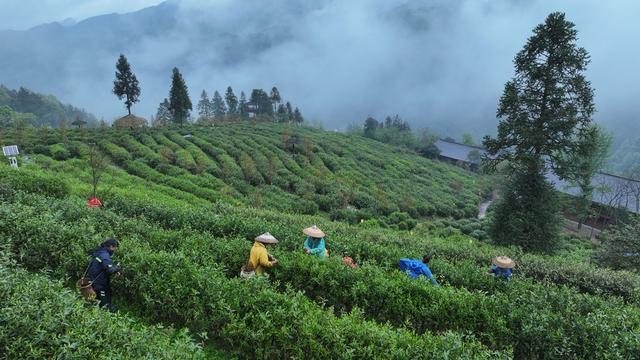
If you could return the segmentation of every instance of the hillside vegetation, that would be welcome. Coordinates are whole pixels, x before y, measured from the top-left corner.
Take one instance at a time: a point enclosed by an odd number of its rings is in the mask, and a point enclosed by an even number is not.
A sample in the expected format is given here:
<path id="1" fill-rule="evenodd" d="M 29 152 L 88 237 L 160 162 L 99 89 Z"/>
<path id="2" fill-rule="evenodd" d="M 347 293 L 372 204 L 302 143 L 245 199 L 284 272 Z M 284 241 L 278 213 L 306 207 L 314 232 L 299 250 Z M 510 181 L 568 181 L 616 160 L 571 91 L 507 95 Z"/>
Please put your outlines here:
<path id="1" fill-rule="evenodd" d="M 136 343 L 138 334 L 148 332 L 158 347 L 203 357 L 232 356 L 243 358 L 458 358 L 578 359 L 635 358 L 640 350 L 640 277 L 633 273 L 601 269 L 584 262 L 584 258 L 535 255 L 479 242 L 431 219 L 435 217 L 474 218 L 477 202 L 490 188 L 488 180 L 371 140 L 306 128 L 244 123 L 210 128 L 198 127 L 139 131 L 73 131 L 49 134 L 48 141 L 38 140 L 35 133 L 26 135 L 24 148 L 33 155 L 31 163 L 16 171 L 0 165 L 0 247 L 5 254 L 0 264 L 11 299 L 30 297 L 34 287 L 68 300 L 55 306 L 44 299 L 36 300 L 53 318 L 80 306 L 58 285 L 40 285 L 46 278 L 61 279 L 70 285 L 85 269 L 88 251 L 108 235 L 123 240 L 116 259 L 126 265 L 125 277 L 113 281 L 116 303 L 124 313 L 110 318 L 114 327 L 137 323 L 129 340 L 139 352 L 144 344 Z M 270 279 L 243 280 L 237 277 L 241 265 L 246 261 L 253 237 L 268 230 L 281 241 L 272 249 L 281 266 L 272 269 Z M 113 166 L 106 169 L 98 192 L 105 204 L 103 210 L 87 209 L 86 202 L 90 189 L 86 156 L 92 143 L 108 156 Z M 437 288 L 422 279 L 412 281 L 395 269 L 400 257 L 418 257 L 427 252 L 433 253 L 432 269 L 442 286 Z M 301 250 L 302 228 L 314 223 L 326 230 L 330 256 L 325 262 L 307 257 Z M 491 257 L 500 254 L 511 256 L 518 264 L 514 278 L 507 286 L 485 275 Z M 11 349 L 16 356 L 28 357 L 29 351 L 45 351 L 54 345 L 25 337 Z M 19 306 L 14 304 L 2 323 L 20 329 L 39 321 L 38 317 L 23 317 Z M 79 325 L 66 335 L 76 339 L 94 331 L 87 325 Z M 157 325 L 190 330 L 175 336 L 156 331 Z M 340 254 L 350 254 L 360 266 L 356 269 L 343 267 Z M 0 330 L 0 344 L 9 344 L 12 334 Z M 46 276 L 25 273 L 48 270 Z M 34 285 L 22 287 L 11 285 L 20 282 Z"/>
<path id="2" fill-rule="evenodd" d="M 39 126 L 46 125 L 52 127 L 58 127 L 63 119 L 67 122 L 66 126 L 69 126 L 74 120 L 79 119 L 88 123 L 96 124 L 97 120 L 94 115 L 68 104 L 64 104 L 54 96 L 37 93 L 22 87 L 18 90 L 10 89 L 0 84 L 0 107 L 7 106 L 17 113 L 34 114 L 36 120 L 30 125 Z"/>
<path id="3" fill-rule="evenodd" d="M 405 229 L 415 227 L 415 219 L 434 216 L 462 218 L 475 217 L 481 196 L 489 191 L 488 181 L 457 168 L 428 160 L 407 151 L 356 136 L 350 136 L 302 127 L 244 122 L 215 127 L 194 127 L 171 130 L 141 130 L 131 133 L 120 130 L 89 130 L 85 132 L 69 132 L 63 137 L 58 133 L 41 140 L 36 133 L 23 144 L 26 152 L 46 155 L 58 160 L 79 159 L 87 154 L 93 143 L 110 158 L 112 163 L 127 172 L 155 184 L 171 187 L 208 201 L 222 201 L 294 213 L 310 214 L 325 213 L 337 220 L 346 220 L 353 223 L 370 219 L 378 219 L 382 223 Z"/>

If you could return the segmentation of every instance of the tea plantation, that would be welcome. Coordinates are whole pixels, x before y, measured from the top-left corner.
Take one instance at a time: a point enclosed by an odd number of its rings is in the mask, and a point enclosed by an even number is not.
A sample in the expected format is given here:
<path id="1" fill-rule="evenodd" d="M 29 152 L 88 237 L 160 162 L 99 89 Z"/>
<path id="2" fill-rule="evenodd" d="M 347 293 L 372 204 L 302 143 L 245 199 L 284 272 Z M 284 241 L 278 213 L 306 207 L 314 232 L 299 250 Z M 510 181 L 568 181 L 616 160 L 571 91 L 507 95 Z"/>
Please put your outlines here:
<path id="1" fill-rule="evenodd" d="M 546 257 L 480 242 L 442 224 L 453 220 L 475 218 L 478 202 L 492 190 L 493 180 L 368 139 L 314 129 L 246 122 L 207 127 L 127 131 L 106 129 L 19 133 L 23 149 L 32 159 L 18 171 L 0 164 L 0 346 L 9 358 L 66 358 L 99 356 L 103 358 L 291 358 L 398 359 L 421 358 L 454 359 L 635 359 L 640 357 L 640 275 L 598 268 L 578 252 Z M 86 267 L 89 250 L 111 235 L 122 241 L 115 259 L 125 265 L 124 276 L 112 280 L 118 313 L 111 315 L 79 300 L 72 287 Z M 270 250 L 280 261 L 267 278 L 245 280 L 237 277 L 255 236 L 268 230 L 281 241 Z M 435 254 L 430 266 L 442 286 L 436 287 L 422 279 L 412 280 L 396 269 L 400 257 L 420 257 L 425 253 Z M 87 157 L 93 146 L 106 156 L 110 165 L 103 171 L 97 194 L 105 205 L 100 209 L 87 208 L 91 177 Z M 302 253 L 302 228 L 316 224 L 326 232 L 330 257 L 322 262 Z M 513 281 L 505 285 L 486 275 L 492 256 L 507 255 L 518 263 Z M 341 264 L 341 254 L 351 255 L 359 267 L 353 270 Z M 3 134 L 0 143 L 12 141 L 17 134 Z"/>

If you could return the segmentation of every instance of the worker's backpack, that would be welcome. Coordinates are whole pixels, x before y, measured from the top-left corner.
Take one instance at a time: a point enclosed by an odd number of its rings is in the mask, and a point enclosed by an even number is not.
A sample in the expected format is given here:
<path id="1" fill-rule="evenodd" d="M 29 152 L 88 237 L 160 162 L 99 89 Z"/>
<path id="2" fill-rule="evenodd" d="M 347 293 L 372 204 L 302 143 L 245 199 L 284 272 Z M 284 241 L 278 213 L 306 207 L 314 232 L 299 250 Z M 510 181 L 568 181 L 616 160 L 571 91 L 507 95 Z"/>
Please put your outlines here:
<path id="1" fill-rule="evenodd" d="M 91 280 L 91 278 L 87 276 L 88 271 L 91 265 L 95 258 L 92 258 L 83 275 L 76 283 L 76 286 L 80 293 L 83 298 L 89 300 L 93 300 L 96 298 L 96 294 L 92 286 L 92 285 L 95 280 Z M 96 277 L 97 278 L 103 275 L 104 271 Z"/>

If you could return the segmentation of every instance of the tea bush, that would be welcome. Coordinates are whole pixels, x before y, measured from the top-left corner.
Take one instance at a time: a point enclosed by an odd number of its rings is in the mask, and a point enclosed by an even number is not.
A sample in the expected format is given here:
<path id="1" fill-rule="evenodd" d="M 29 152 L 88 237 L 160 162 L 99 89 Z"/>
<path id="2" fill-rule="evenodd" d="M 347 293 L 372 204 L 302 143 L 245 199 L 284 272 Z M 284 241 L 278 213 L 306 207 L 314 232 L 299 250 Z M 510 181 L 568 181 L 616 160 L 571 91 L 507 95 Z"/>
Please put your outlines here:
<path id="1" fill-rule="evenodd" d="M 10 359 L 75 358 L 106 359 L 205 359 L 205 355 L 200 347 L 183 331 L 173 331 L 139 324 L 127 316 L 107 313 L 96 306 L 88 306 L 58 282 L 48 279 L 41 275 L 33 275 L 21 270 L 10 269 L 0 265 L 0 301 L 2 308 L 0 315 L 0 347 L 2 351 L 2 358 Z"/>
<path id="2" fill-rule="evenodd" d="M 186 327 L 197 333 L 206 332 L 211 340 L 224 349 L 251 358 L 295 357 L 316 358 L 345 358 L 347 353 L 365 357 L 405 358 L 425 355 L 440 357 L 445 353 L 455 357 L 490 358 L 498 355 L 473 342 L 451 332 L 438 336 L 426 333 L 419 337 L 408 332 L 366 321 L 356 312 L 338 318 L 330 312 L 315 305 L 299 293 L 292 290 L 277 291 L 263 281 L 243 281 L 239 279 L 228 279 L 197 247 L 177 247 L 167 252 L 154 236 L 145 240 L 146 227 L 141 233 L 136 231 L 137 224 L 135 220 L 128 221 L 106 212 L 89 213 L 79 201 L 68 207 L 63 204 L 57 205 L 68 210 L 61 212 L 43 213 L 24 205 L 0 208 L 0 216 L 3 232 L 18 251 L 16 257 L 30 269 L 50 268 L 59 275 L 70 274 L 76 277 L 86 261 L 86 249 L 98 241 L 98 229 L 109 231 L 109 223 L 120 232 L 132 236 L 121 245 L 122 260 L 127 266 L 127 275 L 123 281 L 115 284 L 115 292 L 127 299 L 128 306 L 134 306 L 142 317 Z M 62 222 L 60 216 L 76 218 L 73 225 Z M 48 257 L 42 257 L 45 248 L 49 249 Z M 319 329 L 332 330 L 319 333 Z M 11 223 L 11 228 L 3 226 Z"/>
<path id="3" fill-rule="evenodd" d="M 411 281 L 402 273 L 385 271 L 375 266 L 365 265 L 355 270 L 344 268 L 337 258 L 322 262 L 298 253 L 276 253 L 282 261 L 281 267 L 272 270 L 273 278 L 303 291 L 311 298 L 345 312 L 359 307 L 367 317 L 399 326 L 407 326 L 416 331 L 461 331 L 473 333 L 487 345 L 500 349 L 514 349 L 517 354 L 540 354 L 553 359 L 560 353 L 583 358 L 594 352 L 606 356 L 632 353 L 639 343 L 633 334 L 640 326 L 639 309 L 625 306 L 620 302 L 579 294 L 572 290 L 516 280 L 500 291 L 499 284 L 482 274 L 477 267 L 470 264 L 466 267 L 451 266 L 444 262 L 435 263 L 433 267 L 459 286 L 478 287 L 474 282 L 490 284 L 496 296 L 453 288 L 436 288 L 422 281 Z M 160 279 L 174 279 L 174 274 L 164 272 L 178 267 L 195 276 L 188 264 L 209 270 L 214 263 L 233 275 L 246 258 L 249 244 L 243 240 L 223 239 L 217 240 L 186 232 L 164 237 L 153 231 L 154 227 L 133 219 L 127 220 L 109 212 L 91 213 L 80 205 L 72 206 L 61 203 L 52 207 L 53 214 L 40 214 L 23 206 L 16 206 L 6 213 L 0 212 L 0 223 L 12 221 L 12 232 L 6 233 L 17 249 L 24 249 L 18 256 L 37 268 L 48 266 L 40 260 L 45 246 L 54 246 L 60 253 L 51 253 L 48 259 L 53 263 L 65 263 L 71 245 L 64 245 L 71 239 L 71 244 L 91 244 L 92 238 L 85 224 L 92 224 L 96 229 L 111 230 L 145 247 L 137 250 L 123 247 L 123 252 L 142 251 L 149 245 L 149 254 L 134 261 L 143 262 L 161 249 L 171 250 L 169 254 L 185 254 L 178 264 L 165 264 L 167 270 L 157 271 Z M 189 326 L 193 331 L 202 332 L 207 326 L 196 322 L 202 317 L 189 314 L 202 306 L 186 284 L 181 287 L 185 292 L 180 295 L 163 283 L 162 294 L 174 291 L 172 299 L 188 309 L 171 315 L 167 304 L 159 300 L 164 305 L 149 316 Z M 154 265 L 146 263 L 135 270 L 131 282 L 139 283 L 136 274 L 147 274 Z M 126 294 L 129 300 L 144 295 L 136 286 Z M 219 222 L 211 225 L 219 230 L 226 220 L 217 215 Z M 192 279 L 175 280 L 184 284 L 201 283 Z M 608 337 L 596 336 L 601 332 L 609 332 L 617 335 Z M 77 264 L 66 269 L 72 272 L 83 266 Z M 271 226 L 275 234 L 286 230 Z M 153 309 L 153 303 L 145 303 L 144 309 Z M 592 314 L 607 314 L 596 319 Z M 285 249 L 293 245 L 283 241 Z M 7 214 L 18 214 L 14 220 Z M 229 231 L 229 224 L 221 231 Z M 127 264 L 133 260 L 127 255 Z M 549 319 L 541 323 L 540 318 Z"/>

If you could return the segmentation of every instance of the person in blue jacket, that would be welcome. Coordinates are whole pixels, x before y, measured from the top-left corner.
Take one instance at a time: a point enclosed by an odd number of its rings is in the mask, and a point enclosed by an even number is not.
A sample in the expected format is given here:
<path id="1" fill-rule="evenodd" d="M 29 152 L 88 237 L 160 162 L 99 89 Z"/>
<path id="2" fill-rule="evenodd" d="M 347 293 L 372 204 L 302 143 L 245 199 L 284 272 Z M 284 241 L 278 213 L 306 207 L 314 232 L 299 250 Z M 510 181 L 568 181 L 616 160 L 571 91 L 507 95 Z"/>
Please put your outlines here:
<path id="1" fill-rule="evenodd" d="M 503 280 L 507 282 L 511 279 L 512 274 L 512 270 L 515 266 L 515 262 L 511 259 L 505 256 L 498 256 L 492 259 L 492 265 L 487 274 L 493 275 L 497 279 Z"/>
<path id="2" fill-rule="evenodd" d="M 400 259 L 400 270 L 407 273 L 408 276 L 413 279 L 417 278 L 420 276 L 424 276 L 430 280 L 433 285 L 439 285 L 437 281 L 434 277 L 428 265 L 430 261 L 431 257 L 430 255 L 424 255 L 422 261 L 418 259 L 414 259 L 404 258 Z"/>
<path id="3" fill-rule="evenodd" d="M 121 268 L 119 264 L 113 264 L 112 257 L 119 245 L 118 241 L 114 239 L 107 239 L 97 248 L 92 253 L 92 258 L 87 271 L 87 275 L 91 281 L 92 287 L 96 293 L 96 297 L 99 302 L 99 306 L 106 308 L 111 312 L 115 311 L 112 301 L 112 294 L 110 286 L 110 277 L 113 275 L 120 275 Z"/>
<path id="4" fill-rule="evenodd" d="M 316 225 L 303 229 L 303 234 L 308 235 L 304 242 L 304 250 L 306 254 L 316 256 L 322 259 L 328 256 L 328 251 L 326 248 L 324 237 L 325 237 L 325 233 L 321 231 Z"/>

